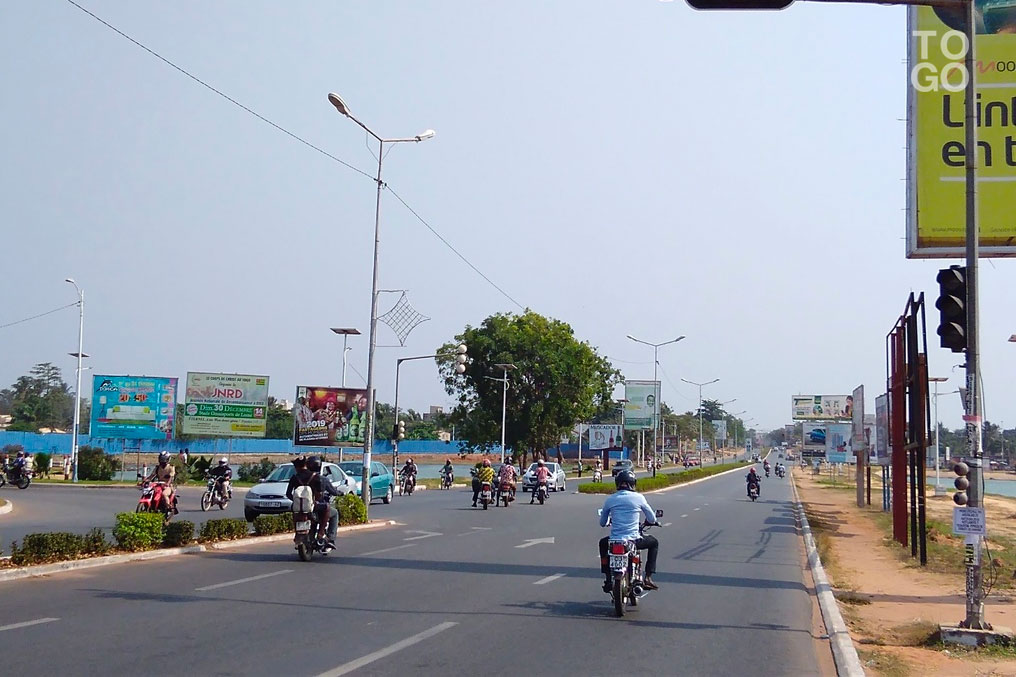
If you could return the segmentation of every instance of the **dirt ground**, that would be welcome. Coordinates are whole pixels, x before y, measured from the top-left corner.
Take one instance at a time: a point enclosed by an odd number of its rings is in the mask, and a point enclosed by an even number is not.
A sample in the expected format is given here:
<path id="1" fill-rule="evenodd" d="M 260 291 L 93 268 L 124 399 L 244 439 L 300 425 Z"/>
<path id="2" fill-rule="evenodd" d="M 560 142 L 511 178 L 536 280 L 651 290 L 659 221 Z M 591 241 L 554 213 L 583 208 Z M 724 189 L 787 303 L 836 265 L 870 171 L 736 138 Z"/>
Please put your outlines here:
<path id="1" fill-rule="evenodd" d="M 927 640 L 940 623 L 954 624 L 964 617 L 964 581 L 962 576 L 928 571 L 899 555 L 899 547 L 892 544 L 873 517 L 881 511 L 881 486 L 872 487 L 872 509 L 857 509 L 853 484 L 847 488 L 818 483 L 830 480 L 795 467 L 793 477 L 821 546 L 819 550 L 867 674 L 897 677 L 912 675 L 970 676 L 977 675 L 1016 675 L 1016 659 L 1009 658 L 1013 653 L 999 652 L 992 657 L 935 645 L 927 646 Z M 1016 534 L 1016 500 L 987 496 L 986 511 L 990 534 Z M 986 619 L 995 626 L 1016 627 L 1016 605 L 1009 589 L 992 594 L 986 602 Z M 948 496 L 933 497 L 928 493 L 928 518 L 951 522 L 953 503 Z"/>

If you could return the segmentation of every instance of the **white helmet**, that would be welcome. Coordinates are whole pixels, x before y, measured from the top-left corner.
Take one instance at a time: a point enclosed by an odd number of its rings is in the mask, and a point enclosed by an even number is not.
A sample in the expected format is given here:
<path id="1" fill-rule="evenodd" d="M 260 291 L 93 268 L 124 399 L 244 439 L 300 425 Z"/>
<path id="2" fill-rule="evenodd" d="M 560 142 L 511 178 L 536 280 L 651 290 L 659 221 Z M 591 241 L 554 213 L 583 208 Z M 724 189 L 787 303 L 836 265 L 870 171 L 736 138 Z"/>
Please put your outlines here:
<path id="1" fill-rule="evenodd" d="M 229 464 L 228 463 L 228 458 L 224 457 L 221 457 L 218 462 L 220 466 Z"/>

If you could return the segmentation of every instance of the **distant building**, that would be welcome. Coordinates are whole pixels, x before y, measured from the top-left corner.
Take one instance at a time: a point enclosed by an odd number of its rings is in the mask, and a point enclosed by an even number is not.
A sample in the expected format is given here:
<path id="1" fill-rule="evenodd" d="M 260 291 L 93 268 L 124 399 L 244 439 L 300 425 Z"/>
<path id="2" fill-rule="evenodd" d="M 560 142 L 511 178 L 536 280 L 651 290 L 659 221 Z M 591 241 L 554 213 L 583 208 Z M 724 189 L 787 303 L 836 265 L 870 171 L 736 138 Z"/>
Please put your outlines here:
<path id="1" fill-rule="evenodd" d="M 287 399 L 280 399 L 275 402 L 284 409 L 290 412 L 295 404 Z"/>
<path id="2" fill-rule="evenodd" d="M 439 441 L 446 442 L 451 442 L 451 433 L 444 431 L 437 431 L 437 437 Z"/>
<path id="3" fill-rule="evenodd" d="M 0 414 L 0 430 L 6 430 L 10 424 L 12 420 L 12 416 L 8 415 Z"/>
<path id="4" fill-rule="evenodd" d="M 443 407 L 435 405 L 431 405 L 428 412 L 422 414 L 422 418 L 424 421 L 428 421 L 432 420 L 436 417 L 444 414 Z"/>

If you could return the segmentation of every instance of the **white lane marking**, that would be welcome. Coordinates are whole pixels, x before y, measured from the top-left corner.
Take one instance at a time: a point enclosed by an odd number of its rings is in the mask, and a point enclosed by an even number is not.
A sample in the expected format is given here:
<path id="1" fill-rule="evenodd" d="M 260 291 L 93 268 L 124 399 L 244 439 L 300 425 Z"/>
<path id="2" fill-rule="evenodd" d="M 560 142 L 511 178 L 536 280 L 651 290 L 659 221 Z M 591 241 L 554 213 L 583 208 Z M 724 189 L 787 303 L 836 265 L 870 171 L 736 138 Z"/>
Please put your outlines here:
<path id="1" fill-rule="evenodd" d="M 544 537 L 546 538 L 528 539 L 523 543 L 519 545 L 513 546 L 516 548 L 527 548 L 540 543 L 555 544 L 555 537 Z"/>
<path id="2" fill-rule="evenodd" d="M 217 589 L 273 577 L 275 576 L 294 572 L 287 569 L 269 573 L 235 580 L 196 588 L 195 591 L 205 591 Z"/>
<path id="3" fill-rule="evenodd" d="M 57 618 L 41 618 L 34 620 L 0 626 L 0 632 L 10 630 L 42 624 L 61 620 Z"/>
<path id="4" fill-rule="evenodd" d="M 471 527 L 471 531 L 458 534 L 459 536 L 470 535 L 481 533 L 481 531 L 492 530 L 492 527 Z"/>
<path id="5" fill-rule="evenodd" d="M 697 507 L 692 510 L 696 511 L 699 511 L 700 509 L 700 507 Z"/>
<path id="6" fill-rule="evenodd" d="M 668 522 L 661 525 L 664 527 L 668 527 L 672 525 L 672 522 Z"/>
<path id="7" fill-rule="evenodd" d="M 563 577 L 567 575 L 563 573 L 559 573 L 552 575 L 548 576 L 533 583 L 535 585 L 542 585 L 546 584 Z"/>
<path id="8" fill-rule="evenodd" d="M 437 532 L 433 532 L 418 530 L 409 530 L 404 533 L 414 533 L 422 535 L 406 538 L 402 539 L 405 541 L 413 541 L 443 535 L 442 533 Z"/>
<path id="9" fill-rule="evenodd" d="M 427 630 L 402 640 L 384 648 L 339 666 L 318 676 L 319 677 L 338 677 L 359 669 L 373 662 L 430 638 L 452 627 L 457 626 L 457 622 L 444 622 Z"/>
<path id="10" fill-rule="evenodd" d="M 686 514 L 682 514 L 681 517 L 682 518 L 686 518 L 690 515 Z"/>
<path id="11" fill-rule="evenodd" d="M 371 555 L 384 553 L 415 546 L 415 543 L 409 543 L 401 545 L 387 548 L 366 552 L 360 554 L 360 556 L 367 556 Z"/>

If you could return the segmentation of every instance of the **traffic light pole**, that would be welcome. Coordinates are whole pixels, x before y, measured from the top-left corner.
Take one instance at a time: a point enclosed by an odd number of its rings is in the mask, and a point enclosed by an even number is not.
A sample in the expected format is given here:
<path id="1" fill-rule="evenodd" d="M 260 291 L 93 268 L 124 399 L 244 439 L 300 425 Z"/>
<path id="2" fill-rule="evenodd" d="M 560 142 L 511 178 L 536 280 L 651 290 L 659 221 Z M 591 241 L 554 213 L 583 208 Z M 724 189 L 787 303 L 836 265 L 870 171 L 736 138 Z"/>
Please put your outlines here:
<path id="1" fill-rule="evenodd" d="M 979 230 L 977 195 L 977 132 L 976 128 L 975 43 L 976 10 L 974 0 L 967 0 L 965 30 L 967 45 L 965 68 L 967 76 L 965 92 L 965 116 L 966 256 L 966 389 L 965 415 L 968 464 L 970 468 L 969 507 L 982 508 L 982 400 L 978 380 L 979 352 L 978 282 Z M 990 625 L 985 621 L 981 558 L 982 536 L 968 536 L 966 552 L 966 616 L 960 626 L 969 629 L 990 629 Z"/>

